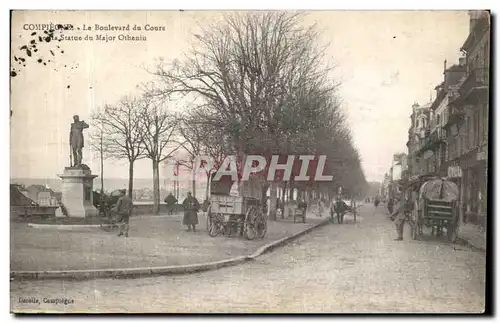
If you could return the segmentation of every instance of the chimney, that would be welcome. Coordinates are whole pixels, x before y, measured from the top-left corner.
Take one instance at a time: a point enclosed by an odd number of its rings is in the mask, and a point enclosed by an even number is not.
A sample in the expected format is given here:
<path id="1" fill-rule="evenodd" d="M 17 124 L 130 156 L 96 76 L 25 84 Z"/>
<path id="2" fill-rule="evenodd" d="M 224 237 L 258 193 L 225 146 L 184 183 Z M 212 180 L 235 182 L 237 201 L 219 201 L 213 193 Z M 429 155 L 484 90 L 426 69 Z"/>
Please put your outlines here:
<path id="1" fill-rule="evenodd" d="M 444 60 L 444 66 L 443 75 L 446 71 L 447 67 L 447 60 Z"/>

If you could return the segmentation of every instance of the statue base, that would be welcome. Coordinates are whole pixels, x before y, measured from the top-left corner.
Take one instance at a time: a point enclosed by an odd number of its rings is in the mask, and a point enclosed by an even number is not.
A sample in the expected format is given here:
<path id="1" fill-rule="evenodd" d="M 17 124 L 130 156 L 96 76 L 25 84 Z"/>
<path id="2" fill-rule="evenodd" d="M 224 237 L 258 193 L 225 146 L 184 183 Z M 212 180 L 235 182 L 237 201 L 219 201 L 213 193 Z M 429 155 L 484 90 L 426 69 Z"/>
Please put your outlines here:
<path id="1" fill-rule="evenodd" d="M 62 203 L 68 216 L 82 218 L 94 216 L 98 216 L 98 211 L 93 204 L 93 181 L 98 175 L 92 175 L 90 169 L 86 164 L 74 167 L 65 167 L 63 174 L 57 174 L 62 180 Z"/>

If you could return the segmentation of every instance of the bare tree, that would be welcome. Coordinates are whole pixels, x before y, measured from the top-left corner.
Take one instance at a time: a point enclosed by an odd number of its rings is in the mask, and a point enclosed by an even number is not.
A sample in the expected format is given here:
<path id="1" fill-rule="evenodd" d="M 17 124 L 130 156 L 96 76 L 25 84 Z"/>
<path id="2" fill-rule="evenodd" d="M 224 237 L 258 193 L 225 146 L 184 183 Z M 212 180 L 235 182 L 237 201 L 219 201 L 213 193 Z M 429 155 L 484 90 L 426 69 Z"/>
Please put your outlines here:
<path id="1" fill-rule="evenodd" d="M 171 157 L 181 146 L 179 142 L 175 140 L 176 131 L 178 127 L 179 117 L 167 111 L 165 101 L 161 100 L 155 100 L 151 97 L 147 96 L 143 96 L 141 100 L 141 106 L 140 119 L 142 142 L 144 149 L 144 155 L 152 161 L 153 179 L 153 194 L 154 198 L 153 205 L 153 213 L 158 213 L 160 200 L 159 169 L 160 163 Z"/>
<path id="2" fill-rule="evenodd" d="M 207 184 L 205 192 L 205 199 L 208 199 L 210 180 L 211 175 L 214 169 L 218 169 L 229 152 L 229 149 L 226 144 L 228 141 L 220 130 L 205 121 L 204 117 L 199 115 L 199 112 L 196 108 L 186 114 L 182 119 L 179 129 L 180 133 L 183 138 L 183 142 L 182 146 L 188 154 L 188 160 L 184 162 L 184 166 L 194 169 L 196 156 L 205 155 L 211 158 L 214 163 L 211 168 L 204 167 L 207 178 Z M 195 178 L 193 178 L 192 184 L 193 196 L 195 196 L 196 188 Z"/>
<path id="3" fill-rule="evenodd" d="M 324 49 L 317 46 L 317 33 L 314 27 L 303 27 L 300 23 L 300 15 L 280 12 L 267 12 L 226 15 L 224 23 L 219 22 L 204 29 L 201 35 L 196 35 L 198 42 L 183 63 L 175 62 L 170 69 L 161 63 L 155 72 L 171 92 L 176 92 L 194 95 L 202 99 L 205 104 L 202 110 L 206 122 L 210 122 L 213 128 L 219 128 L 228 137 L 243 166 L 247 153 L 279 152 L 283 139 L 279 121 L 280 111 L 292 102 L 294 92 L 310 83 L 325 80 L 329 70 L 323 63 Z"/>
<path id="4" fill-rule="evenodd" d="M 123 97 L 119 102 L 113 105 L 106 105 L 103 110 L 99 112 L 94 116 L 94 120 L 102 125 L 102 138 L 103 146 L 106 147 L 107 155 L 112 158 L 118 160 L 125 159 L 129 162 L 128 195 L 132 198 L 134 173 L 134 162 L 145 157 L 142 142 L 142 129 L 140 107 L 140 101 L 132 97 Z"/>

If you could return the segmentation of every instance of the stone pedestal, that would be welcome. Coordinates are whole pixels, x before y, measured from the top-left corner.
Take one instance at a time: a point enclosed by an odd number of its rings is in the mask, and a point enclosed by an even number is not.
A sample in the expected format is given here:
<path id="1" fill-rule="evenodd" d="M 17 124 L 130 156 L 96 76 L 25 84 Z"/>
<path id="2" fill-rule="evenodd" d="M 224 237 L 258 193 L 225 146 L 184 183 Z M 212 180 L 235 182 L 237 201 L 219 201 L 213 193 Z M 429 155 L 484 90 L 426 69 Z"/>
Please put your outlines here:
<path id="1" fill-rule="evenodd" d="M 63 174 L 58 175 L 62 180 L 62 203 L 66 210 L 69 217 L 78 217 L 82 218 L 98 215 L 98 211 L 93 204 L 93 181 L 98 175 L 91 175 L 91 170 L 85 165 L 78 167 L 66 167 Z"/>

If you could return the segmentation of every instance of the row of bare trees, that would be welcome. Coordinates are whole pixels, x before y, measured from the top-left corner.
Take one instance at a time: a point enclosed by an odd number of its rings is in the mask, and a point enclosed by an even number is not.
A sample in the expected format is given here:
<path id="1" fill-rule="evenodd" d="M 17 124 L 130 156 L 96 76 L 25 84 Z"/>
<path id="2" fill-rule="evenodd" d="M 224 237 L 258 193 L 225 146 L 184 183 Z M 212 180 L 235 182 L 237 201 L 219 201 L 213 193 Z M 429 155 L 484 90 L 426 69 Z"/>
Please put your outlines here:
<path id="1" fill-rule="evenodd" d="M 276 214 L 277 185 L 284 187 L 291 193 L 295 188 L 303 194 L 314 192 L 316 197 L 329 198 L 339 185 L 348 191 L 361 193 L 366 185 L 359 156 L 354 146 L 337 93 L 338 85 L 331 76 L 331 66 L 326 64 L 326 47 L 318 46 L 319 35 L 316 26 L 304 26 L 302 15 L 284 12 L 248 13 L 226 14 L 222 22 L 203 27 L 200 33 L 195 35 L 192 50 L 181 59 L 170 62 L 159 61 L 150 72 L 156 75 L 156 82 L 144 87 L 144 94 L 137 98 L 125 98 L 96 112 L 93 118 L 96 129 L 95 143 L 104 148 L 106 157 L 125 159 L 129 161 L 129 195 L 132 191 L 134 162 L 144 157 L 152 161 L 155 213 L 159 204 L 159 165 L 182 149 L 188 157 L 184 164 L 192 169 L 196 155 L 209 155 L 214 161 L 217 170 L 226 155 L 236 155 L 241 162 L 248 154 L 274 155 L 296 155 L 303 154 L 328 155 L 324 173 L 334 175 L 333 183 L 291 182 L 283 183 L 277 180 L 270 183 L 271 201 L 271 220 Z M 189 100 L 195 102 L 180 115 L 168 111 L 167 107 Z"/>
<path id="2" fill-rule="evenodd" d="M 154 202 L 154 212 L 158 213 L 160 200 L 159 169 L 161 163 L 172 156 L 181 146 L 174 136 L 180 118 L 175 114 L 170 112 L 162 101 L 152 99 L 146 95 L 137 97 L 123 97 L 117 104 L 107 105 L 93 113 L 92 120 L 95 130 L 92 136 L 93 146 L 101 153 L 101 160 L 108 158 L 123 160 L 128 160 L 129 174 L 128 194 L 132 197 L 134 172 L 134 165 L 137 160 L 147 158 L 152 162 Z M 103 165 L 101 161 L 101 171 L 103 171 Z M 101 182 L 103 175 L 101 174 Z"/>
<path id="3" fill-rule="evenodd" d="M 243 162 L 247 154 L 280 155 L 303 154 L 328 155 L 326 171 L 335 175 L 335 183 L 294 183 L 303 190 L 316 190 L 323 197 L 331 194 L 334 185 L 341 185 L 351 192 L 360 192 L 366 184 L 360 162 L 360 158 L 354 146 L 337 94 L 338 85 L 331 77 L 331 66 L 327 65 L 326 48 L 319 45 L 320 36 L 316 25 L 308 26 L 304 24 L 302 15 L 288 12 L 254 12 L 248 13 L 226 14 L 223 20 L 201 28 L 201 32 L 197 34 L 191 51 L 181 59 L 170 63 L 161 61 L 152 72 L 159 78 L 155 94 L 168 98 L 178 94 L 194 98 L 200 103 L 189 112 L 189 123 L 193 128 L 190 135 L 183 133 L 187 141 L 190 136 L 198 145 L 189 144 L 192 152 L 200 152 L 222 140 L 224 147 L 217 146 L 220 152 L 237 156 Z M 280 181 L 273 181 L 271 185 L 271 219 L 275 216 L 276 187 Z M 213 134 L 207 138 L 206 133 Z"/>

